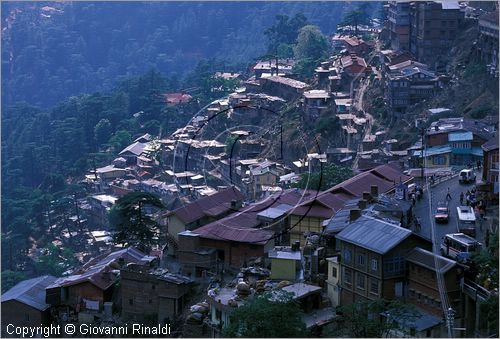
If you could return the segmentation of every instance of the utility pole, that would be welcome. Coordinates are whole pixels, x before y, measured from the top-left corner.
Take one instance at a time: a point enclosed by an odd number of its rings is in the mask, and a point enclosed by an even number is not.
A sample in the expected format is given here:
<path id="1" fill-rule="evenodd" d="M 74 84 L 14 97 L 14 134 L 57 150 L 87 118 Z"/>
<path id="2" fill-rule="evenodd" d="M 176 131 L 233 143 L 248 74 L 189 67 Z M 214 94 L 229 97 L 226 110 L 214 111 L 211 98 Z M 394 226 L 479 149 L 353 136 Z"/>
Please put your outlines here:
<path id="1" fill-rule="evenodd" d="M 455 311 L 450 307 L 449 307 L 447 311 L 447 315 L 446 316 L 447 320 L 448 336 L 449 338 L 453 338 L 454 320 Z"/>

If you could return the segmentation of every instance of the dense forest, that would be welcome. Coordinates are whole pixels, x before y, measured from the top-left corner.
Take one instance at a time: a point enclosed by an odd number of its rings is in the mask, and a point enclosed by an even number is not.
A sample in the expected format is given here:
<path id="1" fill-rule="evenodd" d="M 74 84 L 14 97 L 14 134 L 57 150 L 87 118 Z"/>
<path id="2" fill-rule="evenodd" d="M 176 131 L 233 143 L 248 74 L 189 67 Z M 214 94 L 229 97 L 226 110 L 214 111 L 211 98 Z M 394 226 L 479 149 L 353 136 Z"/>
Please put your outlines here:
<path id="1" fill-rule="evenodd" d="M 306 16 L 311 24 L 317 25 L 325 35 L 333 33 L 342 17 L 353 5 L 345 2 L 291 2 L 284 6 L 278 2 L 122 2 L 3 2 L 2 7 L 2 97 L 3 107 L 21 101 L 43 107 L 48 107 L 72 95 L 112 89 L 119 80 L 143 74 L 153 67 L 164 74 L 180 79 L 201 60 L 215 58 L 224 60 L 226 69 L 245 67 L 251 59 L 266 53 L 267 40 L 263 33 L 272 23 L 277 15 L 292 16 L 300 12 Z"/>

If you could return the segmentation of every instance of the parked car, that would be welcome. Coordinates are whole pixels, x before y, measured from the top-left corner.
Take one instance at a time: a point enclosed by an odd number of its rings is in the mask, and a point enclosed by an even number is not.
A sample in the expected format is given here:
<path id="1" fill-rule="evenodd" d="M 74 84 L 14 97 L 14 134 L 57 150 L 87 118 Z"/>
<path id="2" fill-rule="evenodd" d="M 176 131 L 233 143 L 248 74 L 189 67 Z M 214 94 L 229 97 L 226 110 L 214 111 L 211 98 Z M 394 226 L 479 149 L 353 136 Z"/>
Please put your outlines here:
<path id="1" fill-rule="evenodd" d="M 448 204 L 444 202 L 439 202 L 434 216 L 436 224 L 437 223 L 448 223 L 449 221 L 449 216 L 450 212 L 448 206 Z"/>
<path id="2" fill-rule="evenodd" d="M 476 179 L 476 175 L 473 169 L 463 169 L 459 174 L 459 183 L 474 183 Z"/>

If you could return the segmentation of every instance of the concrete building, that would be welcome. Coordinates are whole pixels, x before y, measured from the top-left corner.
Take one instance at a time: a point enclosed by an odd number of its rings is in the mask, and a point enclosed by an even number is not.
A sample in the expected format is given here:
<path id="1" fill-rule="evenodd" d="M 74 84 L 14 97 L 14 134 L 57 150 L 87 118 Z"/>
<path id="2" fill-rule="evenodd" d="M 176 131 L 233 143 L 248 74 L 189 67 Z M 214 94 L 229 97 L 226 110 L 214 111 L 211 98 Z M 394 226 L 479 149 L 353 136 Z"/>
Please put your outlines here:
<path id="1" fill-rule="evenodd" d="M 451 48 L 455 39 L 463 25 L 464 18 L 464 14 L 460 9 L 458 1 L 444 1 L 440 2 L 426 1 L 417 1 L 412 3 L 410 10 L 410 52 L 416 57 L 418 61 L 429 64 L 432 69 L 436 69 L 443 65 L 444 61 L 440 56 L 443 55 L 442 51 Z"/>
<path id="2" fill-rule="evenodd" d="M 389 1 L 389 6 L 387 19 L 388 21 L 388 26 L 390 34 L 391 48 L 397 51 L 409 51 L 410 24 L 409 20 L 410 12 L 410 2 L 394 1 Z"/>

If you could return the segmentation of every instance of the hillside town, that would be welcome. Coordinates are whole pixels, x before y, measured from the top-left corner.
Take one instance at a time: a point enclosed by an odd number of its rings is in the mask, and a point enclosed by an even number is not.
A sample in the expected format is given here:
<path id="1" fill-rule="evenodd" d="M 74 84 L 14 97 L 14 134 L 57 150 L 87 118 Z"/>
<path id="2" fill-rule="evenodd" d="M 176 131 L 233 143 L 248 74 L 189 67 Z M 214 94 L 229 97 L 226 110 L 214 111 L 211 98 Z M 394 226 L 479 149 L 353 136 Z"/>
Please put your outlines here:
<path id="1" fill-rule="evenodd" d="M 233 321 L 233 314 L 259 295 L 272 300 L 282 292 L 298 303 L 305 328 L 315 336 L 339 336 L 352 320 L 347 310 L 354 305 L 381 300 L 412 306 L 412 317 L 406 317 L 387 304 L 376 314 L 367 315 L 389 325 L 389 337 L 498 337 L 498 269 L 487 260 L 498 257 L 498 115 L 474 119 L 450 107 L 430 107 L 413 114 L 419 105 L 456 86 L 458 79 L 441 54 L 452 48 L 456 37 L 467 28 L 477 27 L 471 54 L 485 63 L 490 81 L 498 81 L 498 5 L 481 8 L 481 2 L 389 1 L 383 5 L 388 19 L 354 27 L 345 27 L 330 37 L 332 56 L 315 66 L 313 79 L 306 83 L 294 74 L 296 60 L 272 57 L 254 62 L 249 74 L 221 70 L 213 76 L 238 83 L 236 90 L 204 107 L 170 135 L 140 135 L 106 166 L 92 168 L 79 182 L 86 194 L 67 198 L 75 207 L 72 215 L 57 215 L 57 211 L 46 211 L 53 224 L 47 232 L 56 248 L 73 250 L 77 263 L 60 276 L 39 276 L 20 282 L 2 295 L 2 337 L 13 336 L 4 325 L 35 326 L 93 324 L 97 327 L 117 327 L 135 323 L 169 326 L 169 337 L 222 337 Z M 144 213 L 158 225 L 154 247 L 116 243 L 109 215 L 120 199 L 135 191 L 157 195 L 164 208 L 144 206 Z M 405 140 L 395 138 L 394 131 L 386 127 L 374 112 L 369 92 L 375 88 L 383 93 L 379 98 L 391 119 L 398 119 L 397 127 L 410 126 Z M 163 93 L 164 104 L 181 111 L 195 99 L 188 92 Z M 338 127 L 328 140 L 313 137 L 307 128 L 322 120 Z M 351 171 L 341 181 L 325 188 L 327 168 L 342 168 Z M 35 262 L 46 253 L 34 243 L 27 256 Z M 480 263 L 476 262 L 476 252 L 484 254 Z M 75 333 L 76 337 L 103 332 Z M 291 124 L 291 110 L 299 113 Z"/>

